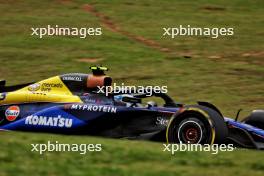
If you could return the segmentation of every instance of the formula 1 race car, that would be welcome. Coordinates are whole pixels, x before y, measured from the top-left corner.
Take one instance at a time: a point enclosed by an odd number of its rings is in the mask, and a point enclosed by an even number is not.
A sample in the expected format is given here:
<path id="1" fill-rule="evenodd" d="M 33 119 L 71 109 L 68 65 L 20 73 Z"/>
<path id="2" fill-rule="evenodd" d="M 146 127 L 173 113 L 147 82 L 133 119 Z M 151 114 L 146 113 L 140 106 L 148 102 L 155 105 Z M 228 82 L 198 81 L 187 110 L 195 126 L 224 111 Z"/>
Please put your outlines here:
<path id="1" fill-rule="evenodd" d="M 213 144 L 231 143 L 237 146 L 249 148 L 264 149 L 264 110 L 254 110 L 249 116 L 239 123 L 237 120 L 238 114 L 235 119 L 224 117 L 220 111 L 213 105 L 207 102 L 198 102 L 197 105 L 186 105 L 174 102 L 173 99 L 164 93 L 153 93 L 152 97 L 159 97 L 165 101 L 164 106 L 158 106 L 156 102 L 150 101 L 144 104 L 141 101 L 149 98 L 147 94 L 135 92 L 131 93 L 112 93 L 107 96 L 101 92 L 99 93 L 98 88 L 111 86 L 112 82 L 111 77 L 105 75 L 106 67 L 91 67 L 93 74 L 82 74 L 76 73 L 57 76 L 37 82 L 13 86 L 6 86 L 4 81 L 0 81 L 0 130 L 9 131 L 23 131 L 44 132 L 68 134 L 91 135 L 116 138 L 139 139 L 172 143 Z"/>

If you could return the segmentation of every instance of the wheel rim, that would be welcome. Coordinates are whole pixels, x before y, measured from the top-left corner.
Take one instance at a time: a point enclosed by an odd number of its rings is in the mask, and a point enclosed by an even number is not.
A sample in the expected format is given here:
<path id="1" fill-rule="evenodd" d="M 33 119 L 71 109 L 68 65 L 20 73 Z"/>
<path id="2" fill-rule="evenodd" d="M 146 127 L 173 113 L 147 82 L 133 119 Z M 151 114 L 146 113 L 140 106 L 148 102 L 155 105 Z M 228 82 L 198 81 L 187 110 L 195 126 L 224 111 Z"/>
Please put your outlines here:
<path id="1" fill-rule="evenodd" d="M 201 124 L 199 122 L 192 120 L 187 120 L 180 124 L 178 131 L 178 132 L 177 136 L 180 143 L 184 143 L 197 144 L 201 142 L 203 138 L 203 132 Z"/>

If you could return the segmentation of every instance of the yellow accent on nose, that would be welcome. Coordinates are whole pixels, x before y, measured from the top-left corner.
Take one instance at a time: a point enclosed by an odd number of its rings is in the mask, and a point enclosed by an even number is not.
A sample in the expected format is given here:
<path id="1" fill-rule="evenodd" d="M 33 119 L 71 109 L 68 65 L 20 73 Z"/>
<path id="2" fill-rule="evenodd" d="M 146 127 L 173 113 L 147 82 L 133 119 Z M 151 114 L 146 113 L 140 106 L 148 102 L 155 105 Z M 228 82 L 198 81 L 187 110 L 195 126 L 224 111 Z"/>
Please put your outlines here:
<path id="1" fill-rule="evenodd" d="M 16 91 L 7 93 L 7 94 L 6 98 L 2 101 L 0 101 L 0 104 L 25 103 L 36 102 L 71 102 L 82 103 L 81 99 L 77 96 L 73 95 L 72 93 L 67 87 L 61 80 L 59 76 L 56 76 L 36 83 L 28 86 Z"/>

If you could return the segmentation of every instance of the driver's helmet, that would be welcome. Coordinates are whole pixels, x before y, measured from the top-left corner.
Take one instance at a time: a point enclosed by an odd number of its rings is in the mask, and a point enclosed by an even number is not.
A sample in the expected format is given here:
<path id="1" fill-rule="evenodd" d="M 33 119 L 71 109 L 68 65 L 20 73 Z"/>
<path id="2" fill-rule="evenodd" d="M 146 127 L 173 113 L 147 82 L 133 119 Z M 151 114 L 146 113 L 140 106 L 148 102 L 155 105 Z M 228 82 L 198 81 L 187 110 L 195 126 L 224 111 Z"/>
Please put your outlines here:
<path id="1" fill-rule="evenodd" d="M 114 100 L 117 106 L 118 105 L 122 106 L 120 105 L 128 107 L 132 106 L 132 103 L 124 102 L 123 99 L 125 97 L 134 97 L 132 95 L 126 94 L 122 94 L 120 95 L 116 95 L 114 96 Z"/>

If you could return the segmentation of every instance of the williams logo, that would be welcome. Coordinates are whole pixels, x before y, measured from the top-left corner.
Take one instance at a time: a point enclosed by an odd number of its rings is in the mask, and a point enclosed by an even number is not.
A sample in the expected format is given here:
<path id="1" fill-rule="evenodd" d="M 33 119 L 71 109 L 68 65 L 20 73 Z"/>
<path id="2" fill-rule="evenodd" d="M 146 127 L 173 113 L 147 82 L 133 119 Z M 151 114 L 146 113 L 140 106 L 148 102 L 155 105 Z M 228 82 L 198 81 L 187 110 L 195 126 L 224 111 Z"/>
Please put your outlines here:
<path id="1" fill-rule="evenodd" d="M 15 119 L 19 116 L 20 112 L 20 108 L 17 106 L 12 106 L 8 108 L 5 113 L 6 118 L 8 121 L 12 121 L 17 120 Z"/>

